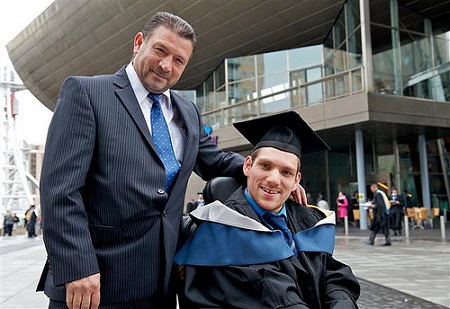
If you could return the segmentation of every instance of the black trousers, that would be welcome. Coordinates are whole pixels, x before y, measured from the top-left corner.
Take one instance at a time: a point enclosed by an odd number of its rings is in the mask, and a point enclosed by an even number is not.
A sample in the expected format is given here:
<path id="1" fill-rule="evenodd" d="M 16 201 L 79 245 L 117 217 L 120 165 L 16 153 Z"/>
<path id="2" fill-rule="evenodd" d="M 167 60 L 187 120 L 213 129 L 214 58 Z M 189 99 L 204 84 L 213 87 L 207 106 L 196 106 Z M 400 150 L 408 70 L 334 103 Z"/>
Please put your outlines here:
<path id="1" fill-rule="evenodd" d="M 384 235 L 386 239 L 388 239 L 390 235 L 389 232 L 389 225 L 390 219 L 389 215 L 385 215 L 382 220 L 384 221 L 382 222 L 376 222 L 371 228 L 373 239 L 375 239 L 376 235 L 380 232 L 382 232 Z"/>
<path id="2" fill-rule="evenodd" d="M 393 230 L 400 231 L 402 230 L 402 218 L 403 213 L 402 208 L 401 208 L 398 206 L 395 206 L 391 207 L 390 219 L 391 227 Z"/>

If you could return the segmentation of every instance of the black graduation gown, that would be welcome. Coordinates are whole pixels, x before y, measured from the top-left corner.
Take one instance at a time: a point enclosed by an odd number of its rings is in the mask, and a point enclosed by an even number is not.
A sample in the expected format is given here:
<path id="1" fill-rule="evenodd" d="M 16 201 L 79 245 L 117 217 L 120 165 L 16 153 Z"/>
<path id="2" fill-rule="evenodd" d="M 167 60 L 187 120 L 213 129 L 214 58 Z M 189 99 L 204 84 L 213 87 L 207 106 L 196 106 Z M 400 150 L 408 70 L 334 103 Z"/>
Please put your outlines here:
<path id="1" fill-rule="evenodd" d="M 322 224 L 322 232 L 314 228 L 320 226 L 320 222 L 332 219 L 334 223 L 334 215 L 331 211 L 327 216 L 322 210 L 301 206 L 289 200 L 286 203 L 290 229 L 295 236 L 299 232 L 304 233 L 297 242 L 298 257 L 294 256 L 284 240 L 280 232 L 247 230 L 246 223 L 239 222 L 241 218 L 225 219 L 226 214 L 220 213 L 216 216 L 223 222 L 214 222 L 214 216 L 205 219 L 198 230 L 178 253 L 175 260 L 179 264 L 183 264 L 180 299 L 180 308 L 343 308 L 357 308 L 356 302 L 360 292 L 360 286 L 350 267 L 334 259 L 332 255 L 334 244 L 334 224 Z M 242 189 L 238 189 L 225 203 L 228 207 L 260 225 L 260 220 L 245 198 Z M 216 232 L 218 228 L 228 230 L 224 233 Z"/>
<path id="2" fill-rule="evenodd" d="M 374 207 L 373 210 L 373 219 L 370 226 L 370 230 L 376 233 L 380 230 L 382 230 L 384 234 L 389 234 L 389 214 L 387 214 L 385 202 L 382 194 L 380 190 L 375 192 L 373 202 Z"/>

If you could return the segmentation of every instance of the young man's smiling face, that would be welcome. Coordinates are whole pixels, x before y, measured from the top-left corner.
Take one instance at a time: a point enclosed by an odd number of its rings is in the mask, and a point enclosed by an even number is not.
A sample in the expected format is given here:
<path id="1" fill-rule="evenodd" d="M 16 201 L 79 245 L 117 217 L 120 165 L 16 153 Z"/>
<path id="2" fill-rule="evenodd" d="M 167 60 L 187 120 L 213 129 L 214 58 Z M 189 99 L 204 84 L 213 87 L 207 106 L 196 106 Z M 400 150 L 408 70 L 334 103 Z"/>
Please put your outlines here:
<path id="1" fill-rule="evenodd" d="M 300 162 L 298 157 L 294 154 L 269 147 L 263 147 L 258 149 L 253 158 L 250 156 L 246 157 L 243 168 L 244 173 L 247 177 L 247 186 L 249 194 L 262 209 L 274 212 L 279 212 L 283 204 L 289 197 L 292 191 L 296 189 L 301 179 L 301 175 L 298 171 Z"/>

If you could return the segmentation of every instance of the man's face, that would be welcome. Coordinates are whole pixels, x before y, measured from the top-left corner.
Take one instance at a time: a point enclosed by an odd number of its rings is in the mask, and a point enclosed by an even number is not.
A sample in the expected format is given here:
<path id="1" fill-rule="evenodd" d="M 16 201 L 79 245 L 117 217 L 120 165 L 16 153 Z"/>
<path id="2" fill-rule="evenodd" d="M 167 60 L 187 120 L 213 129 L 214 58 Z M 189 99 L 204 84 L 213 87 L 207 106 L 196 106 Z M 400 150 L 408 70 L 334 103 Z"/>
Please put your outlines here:
<path id="1" fill-rule="evenodd" d="M 162 26 L 154 30 L 152 35 L 149 37 L 147 42 L 144 41 L 143 33 L 139 32 L 135 37 L 134 42 L 134 51 L 135 56 L 133 62 L 133 66 L 140 80 L 146 89 L 153 93 L 162 93 L 177 83 L 186 67 L 193 52 L 193 45 L 191 41 L 182 37 Z"/>
<path id="2" fill-rule="evenodd" d="M 244 164 L 244 173 L 247 177 L 247 185 L 249 194 L 262 209 L 275 212 L 279 212 L 283 204 L 289 197 L 292 191 L 296 189 L 301 179 L 301 175 L 298 171 L 299 161 L 298 157 L 293 154 L 269 147 L 263 147 L 258 150 L 256 158 L 253 160 L 250 156 L 246 157 Z"/>

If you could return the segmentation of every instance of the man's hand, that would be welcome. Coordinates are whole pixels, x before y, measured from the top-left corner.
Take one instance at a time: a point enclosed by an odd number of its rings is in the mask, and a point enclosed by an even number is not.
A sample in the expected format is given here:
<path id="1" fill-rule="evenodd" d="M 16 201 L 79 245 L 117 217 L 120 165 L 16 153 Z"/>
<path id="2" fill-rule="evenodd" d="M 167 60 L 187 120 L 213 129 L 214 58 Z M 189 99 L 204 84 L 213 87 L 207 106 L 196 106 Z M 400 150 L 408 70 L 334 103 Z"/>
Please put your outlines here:
<path id="1" fill-rule="evenodd" d="M 300 185 L 298 185 L 297 189 L 293 191 L 291 196 L 292 196 L 295 202 L 301 205 L 307 205 L 307 198 L 305 189 Z"/>
<path id="2" fill-rule="evenodd" d="M 99 273 L 82 278 L 66 284 L 66 303 L 69 309 L 98 309 L 100 302 L 100 274 Z"/>

